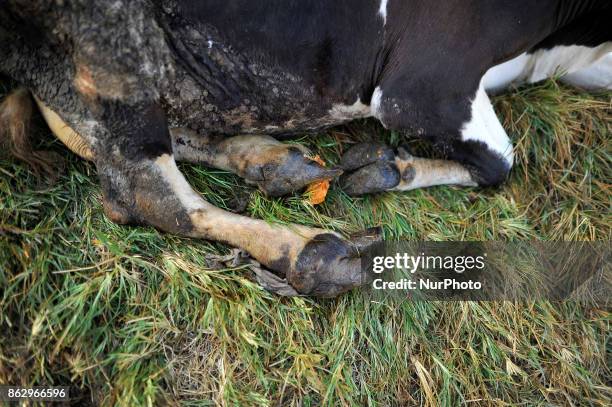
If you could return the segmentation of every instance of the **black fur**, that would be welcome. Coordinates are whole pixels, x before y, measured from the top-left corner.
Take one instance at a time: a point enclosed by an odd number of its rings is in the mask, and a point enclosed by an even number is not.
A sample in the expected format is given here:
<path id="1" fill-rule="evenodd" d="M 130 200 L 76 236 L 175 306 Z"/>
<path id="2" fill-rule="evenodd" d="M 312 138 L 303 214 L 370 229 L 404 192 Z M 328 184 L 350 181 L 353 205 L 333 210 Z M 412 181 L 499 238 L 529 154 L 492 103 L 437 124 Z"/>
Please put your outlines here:
<path id="1" fill-rule="evenodd" d="M 510 167 L 506 161 L 496 153 L 489 150 L 484 143 L 477 141 L 470 140 L 468 141 L 459 141 L 455 142 L 452 148 L 450 158 L 459 162 L 469 169 L 476 182 L 483 187 L 497 187 L 505 182 L 510 171 Z"/>

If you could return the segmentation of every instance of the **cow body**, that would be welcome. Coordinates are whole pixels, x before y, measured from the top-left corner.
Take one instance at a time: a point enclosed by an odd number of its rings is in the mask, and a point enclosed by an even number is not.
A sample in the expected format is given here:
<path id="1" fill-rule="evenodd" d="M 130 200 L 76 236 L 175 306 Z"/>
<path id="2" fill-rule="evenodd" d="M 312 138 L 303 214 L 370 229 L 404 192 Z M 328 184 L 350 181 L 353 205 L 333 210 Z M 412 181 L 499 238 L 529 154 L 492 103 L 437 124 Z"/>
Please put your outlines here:
<path id="1" fill-rule="evenodd" d="M 554 21 L 559 7 L 557 1 L 517 4 L 505 11 L 495 2 L 443 2 L 438 5 L 427 2 L 404 2 L 408 5 L 377 1 L 325 2 L 316 1 L 288 2 L 213 1 L 197 2 L 186 0 L 174 5 L 173 11 L 162 17 L 178 62 L 177 79 L 164 95 L 171 109 L 171 121 L 177 125 L 225 135 L 251 133 L 283 135 L 317 130 L 359 118 L 384 115 L 379 111 L 372 111 L 371 104 L 376 88 L 387 82 L 401 82 L 390 87 L 392 92 L 401 93 L 399 100 L 412 106 L 405 123 L 396 124 L 390 118 L 388 126 L 405 130 L 423 130 L 420 121 L 437 109 L 426 105 L 439 102 L 424 101 L 431 95 L 434 82 L 446 96 L 450 88 L 464 99 L 445 103 L 464 105 L 464 111 L 456 114 L 461 121 L 469 120 L 467 105 L 474 96 L 484 72 L 508 61 L 515 63 L 515 72 L 499 83 L 486 84 L 487 89 L 500 90 L 513 83 L 539 81 L 564 70 L 563 58 L 583 64 L 568 69 L 579 70 L 594 63 L 611 48 L 604 44 L 605 33 L 583 37 L 576 34 L 575 41 L 561 38 L 556 42 L 545 42 L 563 21 Z M 528 55 L 540 61 L 550 60 L 549 66 L 531 73 L 525 72 L 530 64 Z M 597 16 L 595 23 L 589 18 L 589 31 L 594 26 L 604 28 L 597 20 L 606 21 L 593 3 L 594 11 L 584 13 Z M 553 48 L 566 45 L 584 49 L 571 52 L 561 49 L 557 58 L 546 55 Z M 443 45 L 439 39 L 450 38 L 455 41 Z M 460 84 L 466 89 L 459 93 Z M 423 33 L 425 25 L 430 33 Z"/>
<path id="2" fill-rule="evenodd" d="M 279 134 L 299 133 L 339 124 L 350 119 L 368 115 L 369 107 L 357 100 L 369 102 L 372 93 L 379 48 L 374 43 L 383 44 L 382 32 L 375 2 L 359 1 L 349 7 L 339 2 L 259 2 L 239 1 L 229 5 L 221 1 L 199 2 L 184 1 L 175 7 L 175 12 L 165 16 L 172 37 L 171 42 L 178 56 L 177 76 L 188 80 L 176 80 L 178 87 L 170 90 L 166 98 L 176 110 L 176 120 L 187 126 L 226 135 L 250 133 Z M 196 100 L 191 122 L 185 121 L 184 107 L 186 94 L 194 95 Z M 364 30 L 356 34 L 353 24 L 359 24 Z M 355 14 L 355 8 L 365 8 L 369 9 Z M 366 20 L 361 22 L 354 18 L 360 15 Z M 329 27 L 321 27 L 324 21 Z"/>
<path id="3" fill-rule="evenodd" d="M 37 98 L 52 129 L 69 129 L 78 135 L 96 164 L 102 185 L 106 215 L 117 222 L 150 224 L 166 231 L 225 242 L 247 250 L 264 265 L 286 277 L 291 289 L 303 294 L 334 295 L 363 282 L 356 245 L 322 230 L 274 226 L 219 210 L 203 200 L 189 186 L 176 167 L 174 159 L 192 161 L 235 172 L 271 195 L 281 195 L 345 172 L 342 182 L 346 192 L 356 195 L 389 190 L 401 191 L 443 184 L 491 186 L 503 182 L 513 163 L 512 146 L 494 112 L 486 91 L 499 90 L 513 83 L 532 82 L 563 72 L 571 82 L 609 88 L 611 36 L 607 26 L 612 16 L 610 1 L 526 0 L 371 1 L 367 0 L 321 1 L 178 0 L 158 1 L 48 1 L 11 0 L 0 10 L 1 72 L 27 87 Z M 326 169 L 308 158 L 308 152 L 279 143 L 275 138 L 317 130 L 365 117 L 374 117 L 387 128 L 428 140 L 450 160 L 422 159 L 375 144 L 357 145 L 343 157 L 340 169 Z"/>

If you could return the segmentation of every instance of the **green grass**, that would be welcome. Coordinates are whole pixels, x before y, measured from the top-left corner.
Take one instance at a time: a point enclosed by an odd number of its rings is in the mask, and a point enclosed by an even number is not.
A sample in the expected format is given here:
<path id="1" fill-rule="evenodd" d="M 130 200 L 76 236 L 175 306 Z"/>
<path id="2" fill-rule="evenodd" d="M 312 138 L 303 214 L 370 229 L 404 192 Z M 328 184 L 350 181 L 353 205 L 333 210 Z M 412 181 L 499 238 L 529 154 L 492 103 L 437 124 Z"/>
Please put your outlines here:
<path id="1" fill-rule="evenodd" d="M 610 312 L 571 303 L 453 303 L 403 302 L 371 303 L 357 291 L 334 300 L 317 301 L 305 298 L 278 298 L 261 290 L 248 270 L 240 268 L 219 269 L 209 255 L 228 252 L 229 248 L 220 244 L 162 234 L 151 228 L 116 226 L 103 215 L 94 166 L 76 158 L 46 133 L 42 142 L 66 158 L 64 173 L 53 186 L 41 185 L 25 166 L 4 157 L 0 162 L 0 384 L 73 384 L 80 393 L 81 401 L 107 405 L 306 405 L 585 405 L 606 406 L 612 403 L 610 364 Z M 612 94 L 590 95 L 549 82 L 542 85 L 520 89 L 496 99 L 497 109 L 517 147 L 517 163 L 508 183 L 498 191 L 446 187 L 352 199 L 333 186 L 326 204 L 312 208 L 300 195 L 270 200 L 231 174 L 195 166 L 181 165 L 190 182 L 213 204 L 233 210 L 245 201 L 247 214 L 276 222 L 291 222 L 324 227 L 347 233 L 382 224 L 387 239 L 436 240 L 610 240 Z M 332 163 L 355 140 L 378 137 L 396 144 L 400 137 L 366 121 L 302 141 Z"/>

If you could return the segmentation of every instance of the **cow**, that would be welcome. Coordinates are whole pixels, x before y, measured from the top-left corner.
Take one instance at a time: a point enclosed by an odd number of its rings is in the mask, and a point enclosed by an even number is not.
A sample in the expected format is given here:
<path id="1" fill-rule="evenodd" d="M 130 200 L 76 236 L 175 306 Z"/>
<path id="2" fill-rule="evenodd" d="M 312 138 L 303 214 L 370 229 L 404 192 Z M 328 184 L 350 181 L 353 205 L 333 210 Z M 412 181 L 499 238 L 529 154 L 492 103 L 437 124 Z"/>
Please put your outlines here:
<path id="1" fill-rule="evenodd" d="M 219 209 L 195 193 L 177 167 L 176 161 L 187 161 L 233 172 L 272 196 L 283 196 L 318 181 L 339 177 L 341 187 L 350 195 L 409 190 L 439 185 L 494 187 L 505 181 L 513 163 L 513 146 L 493 110 L 488 94 L 515 84 L 536 82 L 554 75 L 582 87 L 611 89 L 612 75 L 612 2 L 606 0 L 206 0 L 2 0 L 0 10 L 0 73 L 20 85 L 1 105 L 2 129 L 22 158 L 42 161 L 42 157 L 29 149 L 25 131 L 34 100 L 54 134 L 76 153 L 94 162 L 101 185 L 105 215 L 118 224 L 148 224 L 168 233 L 223 242 L 246 251 L 299 295 L 328 297 L 338 295 L 364 283 L 359 251 L 368 239 L 350 240 L 329 231 L 296 225 L 276 225 Z M 370 116 L 387 128 L 428 141 L 447 158 L 443 160 L 412 156 L 405 148 L 397 151 L 379 143 L 356 144 L 343 155 L 339 166 L 327 168 L 314 161 L 306 149 L 281 142 L 282 138 L 309 133 Z"/>

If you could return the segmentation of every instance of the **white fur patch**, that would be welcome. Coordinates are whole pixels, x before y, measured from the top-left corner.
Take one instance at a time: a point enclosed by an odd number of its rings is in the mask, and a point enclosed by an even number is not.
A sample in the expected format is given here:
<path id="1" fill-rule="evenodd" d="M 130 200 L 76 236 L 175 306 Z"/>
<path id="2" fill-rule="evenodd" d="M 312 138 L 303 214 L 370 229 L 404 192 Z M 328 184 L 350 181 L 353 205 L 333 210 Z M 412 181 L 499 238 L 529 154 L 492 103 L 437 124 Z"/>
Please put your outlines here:
<path id="1" fill-rule="evenodd" d="M 372 95 L 370 109 L 371 107 L 371 115 L 376 118 L 380 120 L 381 120 L 382 114 L 382 110 L 381 106 L 383 93 L 382 94 L 382 89 L 380 87 L 376 87 Z"/>
<path id="2" fill-rule="evenodd" d="M 612 43 L 606 43 L 594 48 L 582 46 L 561 46 L 555 47 L 550 50 L 540 50 L 533 54 L 531 58 L 531 62 L 526 73 L 526 80 L 530 83 L 540 81 L 557 74 L 571 74 L 592 65 L 608 53 L 612 51 Z"/>
<path id="3" fill-rule="evenodd" d="M 353 105 L 347 105 L 335 104 L 329 112 L 330 116 L 335 120 L 340 121 L 345 121 L 369 117 L 371 116 L 371 111 L 370 106 L 363 104 L 359 98 Z"/>
<path id="4" fill-rule="evenodd" d="M 403 179 L 400 182 L 393 190 L 398 191 L 407 191 L 435 186 L 444 185 L 477 186 L 478 184 L 474 182 L 469 171 L 459 163 L 447 160 L 437 160 L 422 158 L 410 157 L 401 158 L 396 156 L 396 165 L 402 174 L 405 172 L 407 167 L 411 167 L 414 172 L 414 177 L 408 181 Z"/>
<path id="5" fill-rule="evenodd" d="M 588 90 L 600 90 L 604 89 L 608 90 L 612 90 L 612 51 L 595 63 L 588 67 L 566 75 L 562 78 L 563 82 Z"/>
<path id="6" fill-rule="evenodd" d="M 558 46 L 551 49 L 541 49 L 532 54 L 523 54 L 511 60 L 490 69 L 483 78 L 485 89 L 489 91 L 497 91 L 502 90 L 512 84 L 533 83 L 546 79 L 555 75 L 563 75 L 567 77 L 601 63 L 601 69 L 593 71 L 589 74 L 590 78 L 587 82 L 594 84 L 588 88 L 595 88 L 598 82 L 602 82 L 603 86 L 598 87 L 605 88 L 609 81 L 612 81 L 612 71 L 608 71 L 611 66 L 604 63 L 612 51 L 612 43 L 608 42 L 597 47 L 575 46 Z M 607 77 L 608 81 L 600 81 L 594 76 L 602 76 Z"/>
<path id="7" fill-rule="evenodd" d="M 530 56 L 525 53 L 513 59 L 489 69 L 482 79 L 483 85 L 486 91 L 493 92 L 502 91 L 518 80 L 523 75 L 530 60 Z"/>
<path id="8" fill-rule="evenodd" d="M 155 164 L 159 170 L 161 177 L 170 187 L 179 199 L 185 209 L 189 212 L 205 209 L 207 207 L 206 203 L 190 186 L 178 168 L 172 155 L 163 154 L 155 160 Z"/>
<path id="9" fill-rule="evenodd" d="M 382 17 L 384 24 L 386 24 L 387 18 L 387 8 L 388 0 L 381 0 L 378 12 L 378 15 Z"/>
<path id="10" fill-rule="evenodd" d="M 506 133 L 498 119 L 488 96 L 485 91 L 482 82 L 472 103 L 471 109 L 472 117 L 463 127 L 461 131 L 462 139 L 464 141 L 472 140 L 482 142 L 492 151 L 497 153 L 506 160 L 510 167 L 513 163 L 513 147 Z"/>

